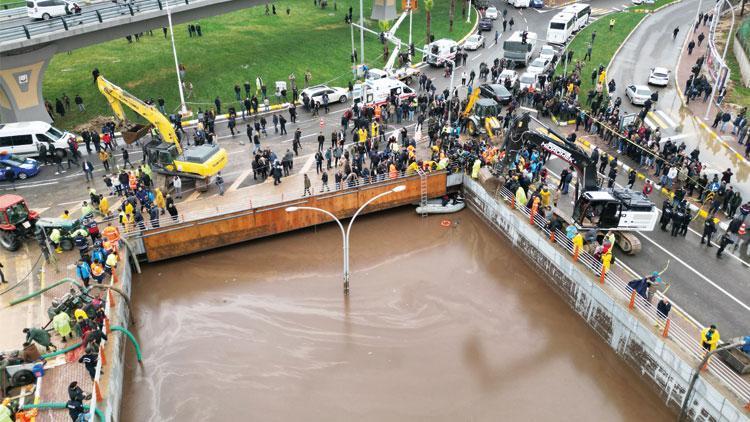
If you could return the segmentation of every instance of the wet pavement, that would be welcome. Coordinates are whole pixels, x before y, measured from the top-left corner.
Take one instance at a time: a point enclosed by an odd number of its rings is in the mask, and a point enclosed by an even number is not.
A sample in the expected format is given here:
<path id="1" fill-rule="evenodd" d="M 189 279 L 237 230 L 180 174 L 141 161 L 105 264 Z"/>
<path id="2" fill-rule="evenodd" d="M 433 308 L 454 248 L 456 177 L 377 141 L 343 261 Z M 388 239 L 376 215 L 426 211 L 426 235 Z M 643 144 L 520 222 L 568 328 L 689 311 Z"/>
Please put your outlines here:
<path id="1" fill-rule="evenodd" d="M 348 302 L 342 296 L 340 233 L 329 225 L 145 267 L 143 275 L 135 278 L 134 297 L 138 336 L 144 351 L 144 366 L 140 369 L 129 355 L 122 421 L 220 420 L 261 414 L 264 420 L 604 420 L 674 420 L 659 399 L 509 247 L 469 211 L 450 216 L 451 228 L 441 227 L 442 217 L 419 218 L 410 207 L 361 218 L 352 234 L 352 289 Z"/>

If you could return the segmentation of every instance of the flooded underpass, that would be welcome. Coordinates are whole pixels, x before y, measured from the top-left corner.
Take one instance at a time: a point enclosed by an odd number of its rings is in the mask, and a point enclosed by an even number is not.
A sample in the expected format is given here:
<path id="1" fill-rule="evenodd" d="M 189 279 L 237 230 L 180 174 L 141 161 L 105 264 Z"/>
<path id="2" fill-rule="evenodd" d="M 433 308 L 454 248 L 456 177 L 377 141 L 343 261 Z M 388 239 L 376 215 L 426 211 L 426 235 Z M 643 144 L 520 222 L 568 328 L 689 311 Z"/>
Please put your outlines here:
<path id="1" fill-rule="evenodd" d="M 135 331 L 143 349 L 144 365 L 139 368 L 130 349 L 122 414 L 124 421 L 291 420 L 642 420 L 675 420 L 654 392 L 559 298 L 510 246 L 469 211 L 450 216 L 451 227 L 441 226 L 442 217 L 419 218 L 408 207 L 362 218 L 354 225 L 351 242 L 352 290 L 347 302 L 342 295 L 341 233 L 334 224 L 144 267 L 144 273 L 134 279 Z"/>

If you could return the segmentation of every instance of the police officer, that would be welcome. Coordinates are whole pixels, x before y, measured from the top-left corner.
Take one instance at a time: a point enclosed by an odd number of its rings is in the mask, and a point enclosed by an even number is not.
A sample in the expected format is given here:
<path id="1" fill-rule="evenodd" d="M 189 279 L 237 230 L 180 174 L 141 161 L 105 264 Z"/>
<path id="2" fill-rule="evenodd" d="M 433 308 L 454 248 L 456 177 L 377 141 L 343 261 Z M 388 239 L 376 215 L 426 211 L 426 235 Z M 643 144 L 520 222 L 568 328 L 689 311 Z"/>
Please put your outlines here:
<path id="1" fill-rule="evenodd" d="M 673 211 L 671 203 L 667 200 L 665 200 L 662 209 L 662 215 L 660 221 L 662 231 L 666 231 L 669 223 L 672 217 Z"/>
<path id="2" fill-rule="evenodd" d="M 706 244 L 708 248 L 712 247 L 711 243 L 711 239 L 712 235 L 716 232 L 716 225 L 714 221 L 714 214 L 710 214 L 706 219 L 704 223 L 704 227 L 703 232 L 701 239 L 700 244 L 704 244 L 704 238 Z"/>

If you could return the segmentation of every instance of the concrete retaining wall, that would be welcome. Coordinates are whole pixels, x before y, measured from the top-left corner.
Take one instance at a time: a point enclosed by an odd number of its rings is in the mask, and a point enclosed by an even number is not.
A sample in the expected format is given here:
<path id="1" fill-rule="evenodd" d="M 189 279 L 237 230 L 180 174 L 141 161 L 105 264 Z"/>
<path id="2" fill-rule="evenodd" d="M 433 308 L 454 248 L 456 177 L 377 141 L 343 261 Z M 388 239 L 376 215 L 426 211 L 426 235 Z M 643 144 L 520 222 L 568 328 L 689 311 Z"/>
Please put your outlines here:
<path id="1" fill-rule="evenodd" d="M 120 411 L 124 386 L 125 352 L 125 347 L 132 347 L 124 334 L 120 333 L 109 333 L 106 348 L 108 355 L 108 365 L 104 367 L 101 375 L 106 381 L 104 385 L 103 399 L 98 402 L 98 406 L 103 412 L 105 416 L 105 422 L 119 421 Z M 129 297 L 131 296 L 132 284 L 132 272 L 128 248 L 121 248 L 121 263 L 119 267 L 119 282 L 117 286 Z M 129 310 L 122 298 L 114 293 L 115 306 L 111 308 L 110 321 L 111 326 L 119 325 L 129 330 Z"/>
<path id="2" fill-rule="evenodd" d="M 736 35 L 733 39 L 733 52 L 739 64 L 740 72 L 740 77 L 744 86 L 746 87 L 750 87 L 750 59 L 738 39 Z"/>
<path id="3" fill-rule="evenodd" d="M 600 288 L 589 275 L 578 268 L 569 258 L 551 245 L 547 239 L 503 203 L 499 202 L 479 184 L 464 176 L 464 189 L 469 207 L 483 218 L 489 225 L 509 239 L 528 261 L 544 274 L 548 283 L 610 346 L 615 352 L 657 390 L 668 407 L 679 410 L 694 370 L 692 363 L 684 361 L 667 347 L 651 328 L 640 322 L 637 318 Z M 700 378 L 696 384 L 689 413 L 691 420 L 710 421 L 749 421 L 744 414 L 711 385 Z"/>

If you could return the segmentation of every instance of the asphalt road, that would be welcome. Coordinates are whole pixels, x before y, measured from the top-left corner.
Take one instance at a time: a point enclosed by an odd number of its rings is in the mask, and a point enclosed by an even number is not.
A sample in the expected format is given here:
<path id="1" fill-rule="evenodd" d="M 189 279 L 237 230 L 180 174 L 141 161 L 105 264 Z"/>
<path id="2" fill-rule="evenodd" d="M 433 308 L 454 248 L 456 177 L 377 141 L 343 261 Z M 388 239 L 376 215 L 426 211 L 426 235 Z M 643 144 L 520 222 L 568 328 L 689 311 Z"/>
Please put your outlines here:
<path id="1" fill-rule="evenodd" d="M 733 184 L 736 190 L 742 193 L 743 198 L 750 199 L 750 166 L 735 166 L 733 159 L 734 153 L 720 146 L 700 128 L 689 110 L 683 106 L 678 94 L 674 78 L 681 50 L 689 35 L 692 40 L 703 31 L 708 37 L 708 27 L 701 25 L 694 34 L 693 30 L 698 8 L 699 0 L 687 0 L 665 9 L 644 20 L 615 58 L 609 71 L 608 78 L 614 78 L 617 84 L 616 95 L 623 99 L 623 112 L 640 113 L 641 107 L 630 104 L 625 95 L 626 86 L 630 84 L 646 85 L 652 67 L 664 67 L 673 71 L 668 86 L 663 88 L 651 86 L 651 90 L 659 92 L 659 100 L 645 121 L 654 129 L 660 128 L 663 139 L 670 138 L 678 143 L 685 142 L 689 151 L 697 146 L 701 151 L 700 160 L 708 164 L 707 169 L 708 173 L 720 173 L 730 167 L 735 173 Z M 702 11 L 710 10 L 715 2 L 704 1 L 701 6 Z M 673 40 L 672 31 L 675 27 L 680 29 L 678 36 Z"/>
<path id="2" fill-rule="evenodd" d="M 750 288 L 750 279 L 747 275 L 747 266 L 731 255 L 719 262 L 711 253 L 698 250 L 698 237 L 692 233 L 686 238 L 673 238 L 656 230 L 642 235 L 643 252 L 635 257 L 618 256 L 620 262 L 640 274 L 663 269 L 666 263 L 670 262 L 665 276 L 672 284 L 668 295 L 686 309 L 702 324 L 718 323 L 724 338 L 750 333 Z M 24 196 L 32 208 L 43 211 L 43 216 L 57 216 L 65 209 L 76 210 L 80 208 L 80 202 L 88 198 L 83 174 L 77 169 L 56 177 L 52 168 L 47 165 L 39 176 L 17 184 L 18 192 Z M 668 36 L 671 43 L 671 34 L 659 29 L 671 26 L 671 21 L 688 22 L 695 14 L 696 0 L 688 0 L 648 19 L 641 28 L 651 28 L 651 33 L 640 34 L 630 42 L 634 47 L 626 46 L 618 57 L 611 75 L 641 75 L 641 70 L 650 68 L 652 64 L 634 59 L 628 64 L 624 58 L 629 54 L 637 54 L 648 37 Z M 224 123 L 217 124 L 218 143 L 230 153 L 229 163 L 223 172 L 227 186 L 241 189 L 254 183 L 249 167 L 251 146 L 249 146 L 240 120 L 238 126 L 242 132 L 233 138 Z M 278 154 L 283 154 L 291 145 L 292 135 L 297 126 L 302 129 L 304 150 L 295 163 L 296 170 L 310 162 L 316 146 L 315 138 L 320 130 L 320 118 L 311 116 L 300 109 L 298 125 L 288 124 L 289 136 L 274 136 L 272 125 L 269 138 L 263 138 L 263 144 L 269 146 Z M 531 9 L 521 11 L 509 8 L 509 18 L 513 17 L 516 23 L 515 29 L 527 29 L 543 36 L 546 32 L 547 23 L 554 14 L 554 9 L 535 10 Z M 469 55 L 468 68 L 459 67 L 456 72 L 457 80 L 462 71 L 478 70 L 480 62 L 490 63 L 502 53 L 500 46 L 490 44 L 495 32 L 489 32 L 487 47 Z M 677 39 L 674 51 L 659 52 L 658 46 L 665 45 L 662 40 L 654 44 L 653 52 L 659 65 L 673 68 L 677 57 Z M 329 136 L 332 129 L 339 127 L 339 119 L 346 106 L 334 105 L 328 115 L 320 114 L 324 119 L 324 133 Z M 595 3 L 594 15 L 600 15 L 610 10 L 619 10 L 628 5 L 621 1 L 607 1 Z M 424 68 L 440 90 L 449 84 L 449 79 L 443 77 L 442 69 Z M 103 171 L 95 158 L 97 169 L 95 186 L 101 192 L 106 190 L 101 179 Z M 217 192 L 213 185 L 208 192 L 197 195 L 196 200 L 209 198 Z M 559 160 L 553 160 L 549 168 L 558 173 L 564 164 Z M 132 150 L 131 161 L 135 162 L 141 158 L 139 150 Z M 640 66 L 636 72 L 619 71 L 629 66 Z M 617 180 L 623 184 L 625 176 L 621 175 Z M 2 183 L 1 188 L 6 191 L 9 185 Z M 666 92 L 662 98 L 668 101 L 669 96 Z"/>

